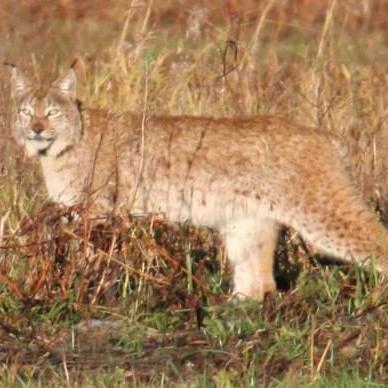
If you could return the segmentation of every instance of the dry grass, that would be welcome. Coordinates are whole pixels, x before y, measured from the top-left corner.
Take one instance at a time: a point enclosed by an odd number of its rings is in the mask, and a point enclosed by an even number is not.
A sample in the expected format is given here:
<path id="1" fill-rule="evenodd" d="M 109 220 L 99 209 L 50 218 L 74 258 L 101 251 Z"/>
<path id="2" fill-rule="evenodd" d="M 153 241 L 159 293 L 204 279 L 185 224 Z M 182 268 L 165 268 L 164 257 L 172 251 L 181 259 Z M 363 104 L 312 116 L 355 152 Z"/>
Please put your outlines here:
<path id="1" fill-rule="evenodd" d="M 166 225 L 155 219 L 111 219 L 91 230 L 86 219 L 72 220 L 71 211 L 47 205 L 36 163 L 26 159 L 11 140 L 8 73 L 0 69 L 0 294 L 1 382 L 6 386 L 25 385 L 111 386 L 128 384 L 167 385 L 252 386 L 303 386 L 387 384 L 388 356 L 388 288 L 374 276 L 356 269 L 318 266 L 308 258 L 308 251 L 291 232 L 285 233 L 279 249 L 278 284 L 290 290 L 270 298 L 262 305 L 251 303 L 229 306 L 230 273 L 215 233 L 185 225 Z M 385 26 L 388 10 L 384 0 L 305 1 L 233 1 L 153 1 L 18 1 L 3 0 L 0 7 L 0 51 L 2 59 L 14 62 L 35 78 L 50 81 L 77 57 L 81 99 L 87 104 L 115 110 L 143 110 L 147 83 L 147 112 L 220 116 L 245 116 L 263 113 L 277 114 L 302 124 L 324 127 L 339 134 L 350 146 L 349 161 L 366 200 L 378 210 L 383 220 L 387 219 L 388 112 L 387 33 Z"/>

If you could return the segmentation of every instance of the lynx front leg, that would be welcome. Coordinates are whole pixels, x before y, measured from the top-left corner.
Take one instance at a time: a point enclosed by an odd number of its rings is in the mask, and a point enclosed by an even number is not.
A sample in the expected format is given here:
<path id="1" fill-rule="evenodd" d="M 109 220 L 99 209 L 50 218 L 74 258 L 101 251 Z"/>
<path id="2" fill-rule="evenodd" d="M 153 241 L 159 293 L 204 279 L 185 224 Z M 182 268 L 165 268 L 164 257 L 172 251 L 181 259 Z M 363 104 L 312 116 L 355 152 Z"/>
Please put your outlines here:
<path id="1" fill-rule="evenodd" d="M 252 219 L 235 221 L 229 224 L 225 233 L 226 247 L 228 256 L 234 267 L 234 294 L 240 298 L 247 297 L 262 301 L 266 293 L 276 291 L 276 286 L 273 274 L 273 261 L 274 251 L 276 247 L 279 225 L 272 219 L 265 218 L 260 220 Z"/>

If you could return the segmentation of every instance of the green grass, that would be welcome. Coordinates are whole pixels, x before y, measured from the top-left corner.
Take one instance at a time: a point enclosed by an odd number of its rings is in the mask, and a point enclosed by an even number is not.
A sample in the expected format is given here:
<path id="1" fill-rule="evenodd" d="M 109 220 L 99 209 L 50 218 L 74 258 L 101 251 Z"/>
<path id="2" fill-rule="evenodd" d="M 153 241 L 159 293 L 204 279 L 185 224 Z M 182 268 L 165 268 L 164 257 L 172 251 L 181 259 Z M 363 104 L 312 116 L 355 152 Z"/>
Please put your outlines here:
<path id="1" fill-rule="evenodd" d="M 63 223 L 69 212 L 47 204 L 37 164 L 23 156 L 10 137 L 11 111 L 7 70 L 0 72 L 0 114 L 1 118 L 0 171 L 0 386 L 33 387 L 37 386 L 100 387 L 124 386 L 257 387 L 382 387 L 388 384 L 388 286 L 372 269 L 362 270 L 353 266 L 328 265 L 316 261 L 312 251 L 290 232 L 284 233 L 278 250 L 277 279 L 282 290 L 261 303 L 231 301 L 231 271 L 216 232 L 185 225 L 168 225 L 151 219 L 112 220 L 90 232 L 81 221 Z M 241 116 L 261 113 L 282 115 L 302 124 L 325 127 L 341 136 L 349 145 L 349 161 L 356 180 L 366 200 L 379 209 L 384 220 L 388 195 L 385 167 L 388 163 L 386 68 L 387 50 L 382 40 L 384 11 L 373 6 L 369 14 L 344 12 L 345 2 L 338 2 L 325 39 L 321 38 L 328 7 L 295 9 L 276 1 L 258 37 L 259 49 L 255 54 L 249 46 L 260 15 L 256 2 L 245 0 L 235 10 L 241 17 L 240 29 L 221 1 L 214 2 L 196 36 L 189 31 L 192 8 L 182 2 L 154 2 L 148 19 L 146 3 L 133 8 L 127 28 L 125 22 L 129 8 L 127 1 L 118 1 L 110 8 L 101 0 L 93 2 L 54 2 L 43 8 L 33 8 L 35 2 L 23 1 L 18 9 L 7 0 L 0 7 L 0 42 L 2 58 L 18 63 L 28 74 L 49 82 L 78 56 L 79 93 L 85 104 L 115 110 L 143 110 L 146 101 L 148 112 L 221 116 Z M 237 43 L 237 58 L 225 42 L 226 38 Z M 324 48 L 320 58 L 316 58 L 319 44 Z"/>
<path id="2" fill-rule="evenodd" d="M 213 268 L 200 268 L 204 258 L 195 260 L 192 251 L 187 252 L 187 233 L 183 233 L 183 241 L 177 241 L 176 230 L 163 230 L 172 240 L 165 248 L 180 246 L 181 251 L 174 252 L 179 270 L 154 262 L 146 271 L 143 257 L 131 257 L 132 272 L 128 269 L 130 279 L 115 289 L 114 305 L 104 304 L 104 295 L 100 295 L 96 304 L 89 301 L 95 297 L 95 286 L 89 282 L 88 295 L 80 293 L 80 285 L 76 281 L 68 286 L 70 293 L 65 297 L 55 293 L 55 287 L 64 277 L 51 278 L 51 293 L 42 288 L 40 298 L 16 298 L 4 286 L 1 290 L 0 304 L 2 315 L 2 362 L 8 365 L 1 377 L 4 383 L 15 379 L 21 384 L 87 385 L 107 386 L 111 384 L 156 385 L 184 384 L 218 386 L 255 386 L 258 382 L 270 386 L 306 385 L 363 386 L 369 381 L 372 386 L 383 386 L 386 381 L 388 310 L 386 304 L 388 289 L 382 285 L 372 271 L 367 272 L 355 267 L 345 268 L 319 266 L 308 272 L 302 272 L 294 289 L 268 298 L 264 303 L 227 301 L 225 292 L 208 288 L 201 283 L 210 278 L 210 284 L 223 282 L 218 271 Z M 187 269 L 186 254 L 192 257 L 192 275 Z M 102 280 L 101 269 L 94 274 L 96 284 Z M 136 236 L 139 241 L 150 243 L 152 237 Z M 128 244 L 125 250 L 130 249 L 133 240 L 123 241 L 122 245 Z M 194 291 L 187 287 L 191 275 Z M 137 231 L 148 226 L 144 223 L 135 227 Z M 153 282 L 143 276 L 154 276 L 158 283 Z M 25 271 L 29 272 L 35 267 L 31 263 Z"/>

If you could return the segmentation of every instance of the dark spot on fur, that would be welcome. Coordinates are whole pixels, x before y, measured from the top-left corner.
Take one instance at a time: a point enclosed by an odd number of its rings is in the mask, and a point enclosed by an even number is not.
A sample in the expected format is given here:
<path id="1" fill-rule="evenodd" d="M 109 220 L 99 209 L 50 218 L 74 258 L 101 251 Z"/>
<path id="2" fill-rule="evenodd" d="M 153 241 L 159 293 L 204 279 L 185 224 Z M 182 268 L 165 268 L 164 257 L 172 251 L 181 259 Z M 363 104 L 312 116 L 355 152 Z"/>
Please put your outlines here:
<path id="1" fill-rule="evenodd" d="M 247 196 L 251 193 L 250 192 L 249 190 L 242 190 L 241 193 L 241 195 L 246 196 Z"/>

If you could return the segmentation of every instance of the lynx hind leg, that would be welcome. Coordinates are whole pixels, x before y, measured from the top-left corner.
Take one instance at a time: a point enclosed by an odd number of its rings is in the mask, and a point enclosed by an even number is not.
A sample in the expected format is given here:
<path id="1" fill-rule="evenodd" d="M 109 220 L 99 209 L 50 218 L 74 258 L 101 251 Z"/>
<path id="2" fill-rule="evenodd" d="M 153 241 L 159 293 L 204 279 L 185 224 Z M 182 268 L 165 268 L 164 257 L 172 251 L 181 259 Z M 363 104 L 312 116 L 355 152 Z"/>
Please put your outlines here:
<path id="1" fill-rule="evenodd" d="M 265 294 L 276 290 L 276 285 L 273 274 L 273 258 L 277 240 L 279 227 L 276 221 L 266 218 L 260 220 L 254 219 L 242 219 L 228 223 L 225 233 L 225 239 L 227 254 L 234 268 L 234 294 L 239 298 L 252 298 L 260 301 L 264 299 Z"/>

